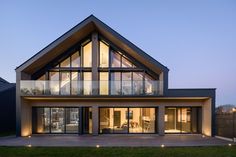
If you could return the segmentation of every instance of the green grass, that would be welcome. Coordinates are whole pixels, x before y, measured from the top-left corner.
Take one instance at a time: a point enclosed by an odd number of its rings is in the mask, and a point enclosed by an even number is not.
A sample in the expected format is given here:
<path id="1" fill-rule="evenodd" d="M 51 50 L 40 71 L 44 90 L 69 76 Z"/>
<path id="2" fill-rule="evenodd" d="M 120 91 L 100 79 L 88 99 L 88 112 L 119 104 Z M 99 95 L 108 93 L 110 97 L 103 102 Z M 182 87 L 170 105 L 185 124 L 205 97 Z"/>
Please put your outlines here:
<path id="1" fill-rule="evenodd" d="M 97 157 L 107 157 L 109 156 L 124 157 L 128 156 L 133 157 L 236 157 L 236 146 L 229 147 L 227 146 L 223 146 L 221 147 L 188 147 L 170 148 L 164 147 L 166 148 L 136 148 L 132 147 L 120 148 L 92 148 L 70 147 L 30 147 L 32 148 L 24 147 L 0 147 L 0 157 L 27 157 L 31 156 L 36 157 L 52 157 L 50 156 L 59 157 Z"/>

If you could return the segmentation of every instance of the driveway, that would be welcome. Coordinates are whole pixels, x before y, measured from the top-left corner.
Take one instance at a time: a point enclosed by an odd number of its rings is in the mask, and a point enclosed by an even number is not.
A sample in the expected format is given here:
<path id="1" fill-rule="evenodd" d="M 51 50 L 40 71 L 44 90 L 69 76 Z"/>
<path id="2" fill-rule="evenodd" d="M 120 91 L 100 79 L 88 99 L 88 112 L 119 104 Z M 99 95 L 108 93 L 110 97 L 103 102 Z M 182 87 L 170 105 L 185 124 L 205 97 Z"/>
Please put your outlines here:
<path id="1" fill-rule="evenodd" d="M 0 146 L 28 146 L 32 147 L 37 146 L 49 146 L 77 147 L 97 147 L 95 146 L 104 147 L 160 147 L 162 144 L 166 147 L 191 146 L 211 146 L 228 145 L 229 143 L 233 144 L 234 143 L 212 137 L 203 137 L 200 135 L 167 135 L 163 136 L 153 135 L 98 135 L 100 136 L 84 135 L 80 136 L 76 135 L 34 135 L 31 137 L 15 137 L 11 136 L 7 137 L 0 137 Z"/>

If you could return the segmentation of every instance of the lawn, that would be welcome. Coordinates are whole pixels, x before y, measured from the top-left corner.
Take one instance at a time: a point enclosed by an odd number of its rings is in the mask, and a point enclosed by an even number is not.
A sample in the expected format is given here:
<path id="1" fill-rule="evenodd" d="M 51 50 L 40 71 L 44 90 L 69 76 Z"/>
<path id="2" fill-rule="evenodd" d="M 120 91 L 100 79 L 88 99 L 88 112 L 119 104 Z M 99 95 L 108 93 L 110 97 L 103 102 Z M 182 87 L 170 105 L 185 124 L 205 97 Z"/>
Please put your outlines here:
<path id="1" fill-rule="evenodd" d="M 128 156 L 133 157 L 186 157 L 236 157 L 236 146 L 223 146 L 221 147 L 188 147 L 170 148 L 164 147 L 166 148 L 137 148 L 133 147 L 125 148 L 91 148 L 69 147 L 0 147 L 0 157 L 27 157 L 31 156 L 36 157 L 52 157 L 50 156 L 59 157 L 71 157 L 69 156 L 76 157 L 107 157 L 109 156 L 124 157 Z"/>

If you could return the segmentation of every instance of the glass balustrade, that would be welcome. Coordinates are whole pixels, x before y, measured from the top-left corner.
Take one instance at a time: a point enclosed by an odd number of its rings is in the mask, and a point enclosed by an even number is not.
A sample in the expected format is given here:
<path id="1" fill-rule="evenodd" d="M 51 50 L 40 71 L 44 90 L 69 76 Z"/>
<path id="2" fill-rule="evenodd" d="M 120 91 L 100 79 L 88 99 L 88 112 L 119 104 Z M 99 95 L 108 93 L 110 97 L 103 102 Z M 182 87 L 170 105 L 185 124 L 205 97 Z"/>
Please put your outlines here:
<path id="1" fill-rule="evenodd" d="M 22 80 L 21 82 L 20 80 L 20 85 L 21 95 L 25 96 L 30 95 L 63 95 L 61 96 L 68 95 L 79 95 L 83 96 L 90 95 L 115 95 L 113 96 L 122 95 L 130 95 L 134 96 L 149 95 L 161 95 L 161 91 L 160 87 L 162 82 L 158 81 L 149 81 L 151 80 L 141 81 L 130 80 L 128 81 L 76 81 L 72 80 L 72 81 L 68 80 L 56 81 Z"/>

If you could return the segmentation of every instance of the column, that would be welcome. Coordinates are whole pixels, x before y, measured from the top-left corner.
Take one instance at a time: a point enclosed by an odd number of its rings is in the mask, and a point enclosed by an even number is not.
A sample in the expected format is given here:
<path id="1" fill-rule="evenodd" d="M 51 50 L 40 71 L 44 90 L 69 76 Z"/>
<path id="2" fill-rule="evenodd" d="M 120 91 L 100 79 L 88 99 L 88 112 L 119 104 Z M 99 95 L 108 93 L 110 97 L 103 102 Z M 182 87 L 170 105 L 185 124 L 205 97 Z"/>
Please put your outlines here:
<path id="1" fill-rule="evenodd" d="M 92 134 L 94 135 L 98 135 L 98 126 L 99 124 L 98 125 L 99 121 L 99 116 L 98 112 L 99 112 L 98 106 L 92 106 Z"/>
<path id="2" fill-rule="evenodd" d="M 159 124 L 158 128 L 158 132 L 160 136 L 164 136 L 165 132 L 164 134 L 165 126 L 165 120 L 164 122 L 165 118 L 165 106 L 161 105 L 158 107 L 158 126 Z"/>
<path id="3" fill-rule="evenodd" d="M 98 90 L 99 92 L 98 87 L 98 66 L 99 62 L 98 57 L 99 59 L 98 55 L 99 57 L 98 42 L 98 35 L 96 32 L 92 34 L 92 82 L 93 80 L 92 85 L 92 90 L 93 88 L 92 93 L 94 95 L 98 95 Z"/>

